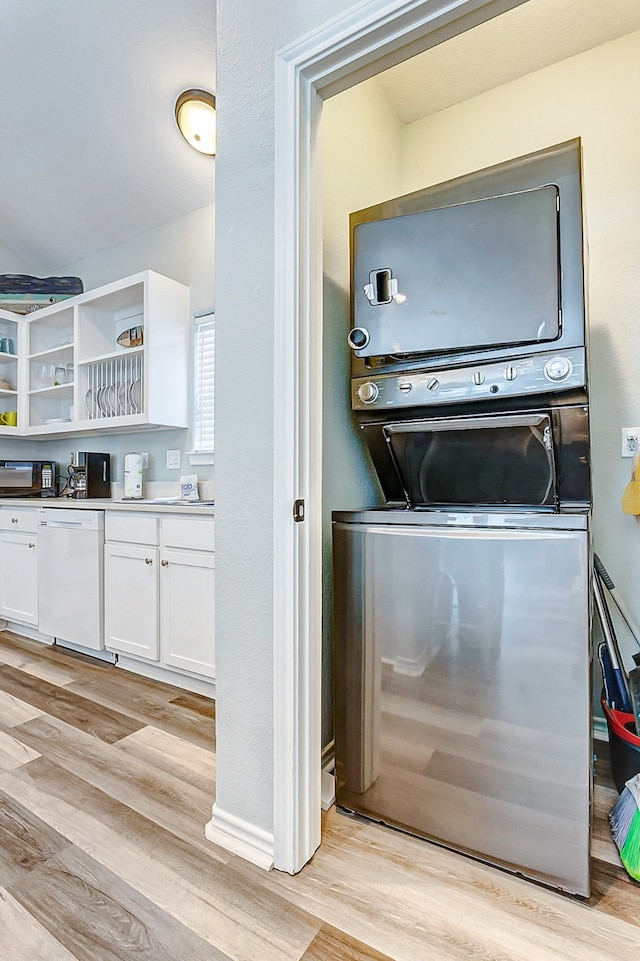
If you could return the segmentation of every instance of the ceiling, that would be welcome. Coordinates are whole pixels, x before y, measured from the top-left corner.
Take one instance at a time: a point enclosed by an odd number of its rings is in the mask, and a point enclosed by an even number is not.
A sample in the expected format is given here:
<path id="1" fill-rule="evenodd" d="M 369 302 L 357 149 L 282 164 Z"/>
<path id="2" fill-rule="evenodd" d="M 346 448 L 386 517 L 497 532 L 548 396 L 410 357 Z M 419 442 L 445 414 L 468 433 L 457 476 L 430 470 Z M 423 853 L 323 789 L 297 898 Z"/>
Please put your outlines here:
<path id="1" fill-rule="evenodd" d="M 37 274 L 58 273 L 83 258 L 214 202 L 215 160 L 195 153 L 178 134 L 173 113 L 176 95 L 193 85 L 215 91 L 215 0 L 62 0 L 1 0 L 0 7 L 2 118 L 2 145 L 0 149 L 0 239 Z M 377 77 L 402 122 L 406 123 L 629 32 L 640 29 L 640 2 L 633 0 L 529 0 L 521 6 Z"/>
<path id="2" fill-rule="evenodd" d="M 408 123 L 604 43 L 640 29 L 640 0 L 529 0 L 522 5 L 382 74 L 377 78 L 402 123 Z"/>
<path id="3" fill-rule="evenodd" d="M 195 85 L 215 92 L 215 0 L 62 0 L 2 0 L 0 7 L 0 35 L 3 39 L 0 72 L 2 135 L 0 150 L 0 239 L 39 275 L 58 271 L 66 265 L 214 202 L 215 159 L 198 154 L 181 137 L 174 122 L 174 102 L 181 91 Z"/>

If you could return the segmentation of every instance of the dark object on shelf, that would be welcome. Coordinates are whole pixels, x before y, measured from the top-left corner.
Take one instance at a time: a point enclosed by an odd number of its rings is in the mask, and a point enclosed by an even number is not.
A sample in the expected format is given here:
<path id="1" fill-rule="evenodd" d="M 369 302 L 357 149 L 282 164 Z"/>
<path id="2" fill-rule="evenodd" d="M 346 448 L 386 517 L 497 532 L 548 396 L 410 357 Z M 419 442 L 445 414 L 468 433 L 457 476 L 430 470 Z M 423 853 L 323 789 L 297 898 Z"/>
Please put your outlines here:
<path id="1" fill-rule="evenodd" d="M 609 708 L 603 696 L 602 705 L 607 723 L 609 738 L 612 777 L 618 791 L 622 793 L 626 782 L 640 772 L 640 738 L 635 733 L 635 722 L 634 715 Z"/>
<path id="2" fill-rule="evenodd" d="M 55 276 L 44 278 L 20 274 L 0 274 L 0 308 L 21 314 L 26 314 L 85 292 L 81 278 L 71 276 L 61 277 Z"/>

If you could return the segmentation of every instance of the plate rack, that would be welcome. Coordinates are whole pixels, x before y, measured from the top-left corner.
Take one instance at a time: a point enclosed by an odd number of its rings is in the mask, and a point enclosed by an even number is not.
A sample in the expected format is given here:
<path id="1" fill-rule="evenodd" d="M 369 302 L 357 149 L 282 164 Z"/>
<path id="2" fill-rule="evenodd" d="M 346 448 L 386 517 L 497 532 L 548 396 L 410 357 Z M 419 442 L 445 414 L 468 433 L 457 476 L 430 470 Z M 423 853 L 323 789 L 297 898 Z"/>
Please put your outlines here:
<path id="1" fill-rule="evenodd" d="M 86 365 L 85 370 L 86 393 L 83 399 L 88 420 L 105 420 L 113 418 L 143 414 L 144 382 L 144 372 L 143 353 L 137 352 Z"/>

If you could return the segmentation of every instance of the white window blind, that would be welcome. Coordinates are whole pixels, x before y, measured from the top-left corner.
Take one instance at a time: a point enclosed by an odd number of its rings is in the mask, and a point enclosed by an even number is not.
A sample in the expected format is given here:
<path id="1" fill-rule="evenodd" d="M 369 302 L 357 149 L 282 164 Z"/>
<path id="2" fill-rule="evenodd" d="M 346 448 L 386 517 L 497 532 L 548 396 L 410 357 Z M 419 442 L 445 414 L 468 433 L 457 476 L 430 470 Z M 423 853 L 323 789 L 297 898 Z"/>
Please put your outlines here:
<path id="1" fill-rule="evenodd" d="M 214 447 L 214 335 L 215 325 L 212 313 L 196 318 L 194 370 L 194 412 L 193 445 L 194 451 L 213 451 Z"/>

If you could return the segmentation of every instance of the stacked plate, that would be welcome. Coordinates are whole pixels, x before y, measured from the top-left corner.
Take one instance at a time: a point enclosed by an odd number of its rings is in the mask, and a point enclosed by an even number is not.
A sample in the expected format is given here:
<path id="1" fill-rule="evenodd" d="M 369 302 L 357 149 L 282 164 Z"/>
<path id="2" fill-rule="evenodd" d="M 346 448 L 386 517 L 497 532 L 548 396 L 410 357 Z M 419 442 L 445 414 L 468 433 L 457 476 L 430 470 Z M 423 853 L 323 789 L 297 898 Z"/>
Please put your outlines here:
<path id="1" fill-rule="evenodd" d="M 85 405 L 89 419 L 98 419 L 138 414 L 142 412 L 142 382 L 140 377 L 117 384 L 109 384 L 90 388 L 85 394 Z"/>

